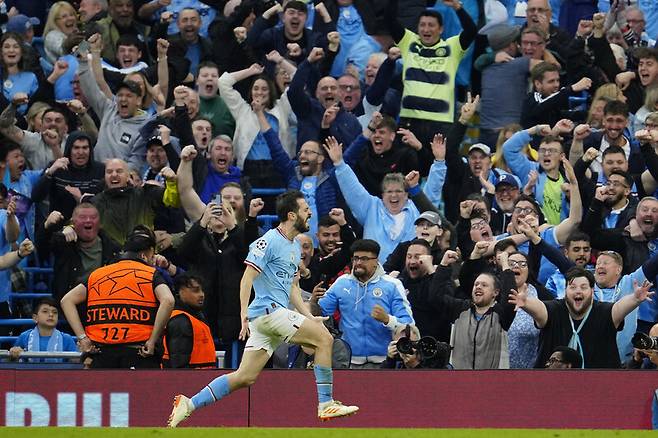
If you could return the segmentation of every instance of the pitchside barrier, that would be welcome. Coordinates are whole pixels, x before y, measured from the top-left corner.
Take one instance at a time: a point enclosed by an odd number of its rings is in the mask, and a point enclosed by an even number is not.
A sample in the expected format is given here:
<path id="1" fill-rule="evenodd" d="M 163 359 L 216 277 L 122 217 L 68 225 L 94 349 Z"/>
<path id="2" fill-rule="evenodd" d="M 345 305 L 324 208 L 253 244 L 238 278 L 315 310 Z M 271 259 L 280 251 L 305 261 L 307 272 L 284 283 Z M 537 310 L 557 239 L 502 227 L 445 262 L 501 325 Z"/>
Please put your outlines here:
<path id="1" fill-rule="evenodd" d="M 317 402 L 313 372 L 309 370 L 265 370 L 252 388 L 235 392 L 219 403 L 194 413 L 184 426 L 334 427 L 565 428 L 645 429 L 651 428 L 651 396 L 658 386 L 658 371 L 596 371 L 592 370 L 560 371 L 530 370 L 508 371 L 461 371 L 339 370 L 334 372 L 334 392 L 337 399 L 361 407 L 357 415 L 327 423 L 319 423 L 316 416 Z M 0 370 L 0 426 L 163 426 L 169 414 L 173 397 L 178 393 L 192 395 L 215 377 L 225 372 L 209 370 L 157 371 Z"/>

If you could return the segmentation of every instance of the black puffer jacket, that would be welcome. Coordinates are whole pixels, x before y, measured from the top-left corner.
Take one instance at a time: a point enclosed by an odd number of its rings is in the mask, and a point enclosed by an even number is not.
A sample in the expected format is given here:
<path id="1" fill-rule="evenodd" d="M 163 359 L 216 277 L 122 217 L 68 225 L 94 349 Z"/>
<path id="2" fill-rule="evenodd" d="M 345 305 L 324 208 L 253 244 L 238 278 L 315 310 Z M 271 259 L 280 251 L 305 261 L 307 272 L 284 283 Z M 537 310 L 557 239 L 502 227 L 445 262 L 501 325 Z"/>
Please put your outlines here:
<path id="1" fill-rule="evenodd" d="M 200 226 L 197 221 L 185 235 L 178 249 L 179 256 L 185 260 L 190 270 L 197 274 L 203 281 L 203 286 L 206 298 L 204 312 L 214 337 L 218 338 L 227 343 L 237 339 L 241 328 L 240 313 L 240 283 L 244 268 L 243 262 L 247 255 L 248 246 L 244 238 L 244 232 L 239 226 L 230 231 L 225 239 L 219 242 L 215 235 Z"/>

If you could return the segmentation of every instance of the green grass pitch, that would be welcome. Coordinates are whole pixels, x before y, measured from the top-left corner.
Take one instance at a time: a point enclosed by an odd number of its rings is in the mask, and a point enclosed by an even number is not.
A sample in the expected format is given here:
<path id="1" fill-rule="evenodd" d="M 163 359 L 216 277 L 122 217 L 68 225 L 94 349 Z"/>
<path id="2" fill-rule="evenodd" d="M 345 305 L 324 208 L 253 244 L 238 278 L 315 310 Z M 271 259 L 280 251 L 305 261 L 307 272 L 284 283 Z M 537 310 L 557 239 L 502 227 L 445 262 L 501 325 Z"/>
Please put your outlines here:
<path id="1" fill-rule="evenodd" d="M 26 428 L 0 428 L 0 435 L 15 438 L 106 438 L 167 438 L 191 436 L 195 438 L 307 438 L 311 437 L 326 438 L 437 438 L 491 438 L 512 437 L 535 438 L 634 438 L 656 436 L 652 431 L 627 430 L 623 431 L 607 430 L 516 429 L 345 429 L 299 428 L 184 428 L 175 429 L 157 428 L 68 428 L 64 427 L 40 428 L 24 427 Z"/>

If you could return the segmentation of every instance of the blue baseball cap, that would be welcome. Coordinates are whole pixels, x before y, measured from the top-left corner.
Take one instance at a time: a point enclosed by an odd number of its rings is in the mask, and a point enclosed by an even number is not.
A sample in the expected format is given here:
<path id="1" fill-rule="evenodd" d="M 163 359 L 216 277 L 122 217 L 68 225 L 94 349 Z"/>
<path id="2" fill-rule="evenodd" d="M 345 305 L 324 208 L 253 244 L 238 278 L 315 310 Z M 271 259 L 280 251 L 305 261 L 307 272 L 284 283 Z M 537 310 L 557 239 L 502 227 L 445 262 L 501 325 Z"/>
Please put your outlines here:
<path id="1" fill-rule="evenodd" d="M 19 15 L 14 16 L 8 20 L 6 27 L 6 32 L 13 32 L 22 35 L 32 27 L 40 24 L 40 20 L 35 17 L 28 17 L 22 14 L 17 14 Z"/>
<path id="2" fill-rule="evenodd" d="M 497 181 L 495 185 L 496 189 L 499 185 L 503 184 L 507 184 L 515 188 L 520 188 L 520 185 L 518 181 L 516 176 L 510 174 L 504 173 L 502 174 L 501 174 Z"/>

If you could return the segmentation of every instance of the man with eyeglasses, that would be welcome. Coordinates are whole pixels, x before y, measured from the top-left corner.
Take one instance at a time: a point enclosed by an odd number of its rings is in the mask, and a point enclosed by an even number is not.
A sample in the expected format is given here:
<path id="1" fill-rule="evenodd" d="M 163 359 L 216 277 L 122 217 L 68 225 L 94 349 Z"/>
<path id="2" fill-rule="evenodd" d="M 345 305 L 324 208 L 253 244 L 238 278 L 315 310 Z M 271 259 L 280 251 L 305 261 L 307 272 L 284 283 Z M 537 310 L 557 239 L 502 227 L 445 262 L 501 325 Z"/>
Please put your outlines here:
<path id="1" fill-rule="evenodd" d="M 387 275 L 378 261 L 380 246 L 375 240 L 363 239 L 355 241 L 352 247 L 352 272 L 338 278 L 319 300 L 315 297 L 311 297 L 311 307 L 314 314 L 327 316 L 333 315 L 336 310 L 340 311 L 341 316 L 339 329 L 342 333 L 342 339 L 350 345 L 352 352 L 351 368 L 379 368 L 386 358 L 389 344 L 396 327 L 401 324 L 415 324 L 403 285 L 400 281 Z"/>
<path id="2" fill-rule="evenodd" d="M 515 176 L 508 174 L 502 174 L 495 186 L 495 192 L 494 196 L 495 202 L 491 209 L 492 213 L 490 223 L 492 230 L 494 234 L 501 234 L 506 231 L 513 215 L 514 205 L 520 194 L 519 182 Z"/>
<path id="3" fill-rule="evenodd" d="M 635 216 L 635 210 L 637 206 L 637 199 L 630 197 L 632 184 L 632 180 L 629 174 L 620 170 L 614 170 L 609 176 L 604 186 L 597 187 L 594 199 L 587 212 L 587 215 L 596 215 L 596 218 L 603 223 L 603 228 L 608 229 L 619 228 L 623 230 Z M 599 205 L 600 202 L 603 206 Z"/>
<path id="4" fill-rule="evenodd" d="M 324 166 L 325 154 L 319 142 L 315 140 L 310 140 L 303 143 L 298 152 L 296 161 L 290 158 L 280 142 L 279 135 L 272 128 L 266 117 L 262 107 L 256 106 L 255 110 L 260 126 L 260 130 L 263 134 L 270 152 L 274 166 L 285 182 L 288 189 L 301 190 L 312 212 L 310 227 L 311 234 L 315 235 L 318 230 L 318 218 L 329 214 L 331 210 L 338 207 L 338 200 L 339 188 L 332 168 Z M 364 131 L 364 142 L 370 134 L 370 131 Z"/>
<path id="5" fill-rule="evenodd" d="M 518 176 L 524 185 L 530 181 L 530 175 L 533 170 L 538 173 L 533 189 L 533 195 L 541 207 L 547 222 L 553 225 L 558 225 L 565 219 L 571 216 L 569 212 L 570 208 L 578 207 L 579 211 L 582 207 L 579 192 L 576 198 L 573 188 L 577 186 L 577 181 L 572 168 L 565 156 L 561 139 L 556 132 L 568 133 L 574 124 L 566 119 L 557 123 L 552 131 L 548 125 L 538 125 L 528 129 L 517 132 L 503 144 L 504 157 L 513 174 Z M 538 162 L 532 162 L 520 151 L 531 141 L 533 136 L 541 136 L 538 151 Z M 564 185 L 567 181 L 570 185 L 570 200 L 567 195 Z M 562 166 L 564 165 L 565 173 L 563 177 Z"/>
<path id="6" fill-rule="evenodd" d="M 559 16 L 559 6 L 561 1 L 552 0 L 550 5 L 548 0 L 528 0 L 526 11 L 526 22 L 524 27 L 536 26 L 543 30 L 547 35 L 547 48 L 558 53 L 563 60 L 569 59 L 569 48 L 572 38 L 566 31 L 551 22 L 553 15 L 552 7 L 558 8 L 555 12 L 555 17 Z"/>

